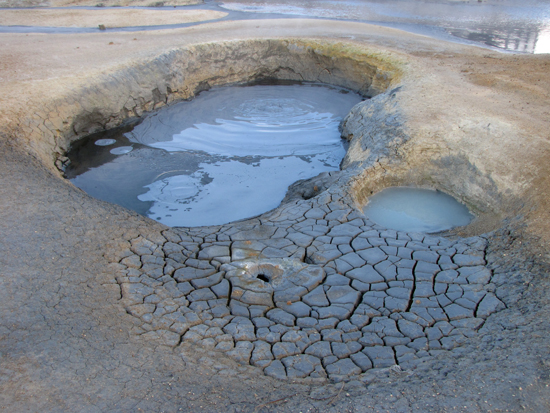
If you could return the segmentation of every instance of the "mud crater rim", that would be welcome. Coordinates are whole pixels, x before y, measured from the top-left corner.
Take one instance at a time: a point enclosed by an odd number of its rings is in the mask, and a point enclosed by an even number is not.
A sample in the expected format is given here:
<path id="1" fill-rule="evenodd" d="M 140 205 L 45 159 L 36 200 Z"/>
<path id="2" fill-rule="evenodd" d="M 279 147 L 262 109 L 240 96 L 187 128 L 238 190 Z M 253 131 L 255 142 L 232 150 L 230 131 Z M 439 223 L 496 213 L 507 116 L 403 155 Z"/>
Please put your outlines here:
<path id="1" fill-rule="evenodd" d="M 122 294 L 121 304 L 138 322 L 135 333 L 176 346 L 184 341 L 222 352 L 240 363 L 254 365 L 272 377 L 345 380 L 366 373 L 371 369 L 393 367 L 412 369 L 426 358 L 461 345 L 476 333 L 490 315 L 505 308 L 491 286 L 492 272 L 486 265 L 486 237 L 449 238 L 389 230 L 373 223 L 352 205 L 355 194 L 346 187 L 351 176 L 370 166 L 365 163 L 338 179 L 315 196 L 286 203 L 258 218 L 219 226 L 163 230 L 162 237 L 139 236 L 130 240 L 128 248 L 113 260 Z M 274 48 L 296 59 L 289 65 L 275 64 L 281 78 L 298 73 L 302 78 L 327 76 L 328 84 L 348 87 L 365 95 L 389 98 L 398 92 L 387 93 L 393 80 L 391 72 L 349 57 L 344 65 L 320 44 L 317 49 L 298 41 L 270 42 L 266 48 L 271 53 Z M 306 285 L 299 276 L 296 282 L 279 287 L 272 280 L 268 283 L 250 273 L 243 266 L 285 261 L 311 275 L 312 282 Z M 169 103 L 169 91 L 151 87 L 151 98 L 140 110 Z M 71 126 L 74 132 L 69 141 L 97 123 L 97 118 L 76 116 Z M 336 60 L 338 70 L 315 71 L 313 75 L 299 66 L 307 58 L 314 68 L 319 58 L 327 66 Z M 190 87 L 195 94 L 210 87 L 209 80 L 218 79 L 214 73 L 209 73 Z M 223 54 L 229 44 L 202 46 L 205 55 L 214 50 L 226 64 Z M 219 85 L 232 83 L 235 79 L 226 74 L 217 80 Z M 120 117 L 126 119 L 136 112 L 134 108 Z M 105 119 L 101 112 L 92 112 L 98 118 Z M 354 84 L 345 83 L 354 76 Z M 369 70 L 370 81 L 364 81 Z"/>

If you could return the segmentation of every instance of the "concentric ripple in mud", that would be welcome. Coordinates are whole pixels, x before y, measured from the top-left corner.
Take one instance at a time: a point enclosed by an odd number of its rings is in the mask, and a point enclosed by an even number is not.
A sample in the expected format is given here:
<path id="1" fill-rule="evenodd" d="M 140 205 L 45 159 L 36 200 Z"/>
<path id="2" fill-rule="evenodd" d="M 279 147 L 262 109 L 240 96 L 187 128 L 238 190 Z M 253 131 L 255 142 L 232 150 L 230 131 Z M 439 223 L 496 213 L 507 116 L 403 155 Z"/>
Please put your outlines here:
<path id="1" fill-rule="evenodd" d="M 131 131 L 116 137 L 119 148 L 111 148 L 109 153 L 121 156 L 99 165 L 93 163 L 85 172 L 75 173 L 78 168 L 73 158 L 72 171 L 67 172 L 73 183 L 95 197 L 124 205 L 170 226 L 196 226 L 221 224 L 255 216 L 277 207 L 284 196 L 289 185 L 298 180 L 313 177 L 322 172 L 337 170 L 346 150 L 337 127 L 350 108 L 361 100 L 359 96 L 337 88 L 315 85 L 286 85 L 221 88 L 203 93 L 191 102 L 180 102 L 150 115 Z M 100 163 L 105 161 L 105 156 L 101 156 L 102 147 L 93 144 L 94 154 Z M 128 152 L 133 147 L 132 153 L 120 154 L 121 148 Z"/>

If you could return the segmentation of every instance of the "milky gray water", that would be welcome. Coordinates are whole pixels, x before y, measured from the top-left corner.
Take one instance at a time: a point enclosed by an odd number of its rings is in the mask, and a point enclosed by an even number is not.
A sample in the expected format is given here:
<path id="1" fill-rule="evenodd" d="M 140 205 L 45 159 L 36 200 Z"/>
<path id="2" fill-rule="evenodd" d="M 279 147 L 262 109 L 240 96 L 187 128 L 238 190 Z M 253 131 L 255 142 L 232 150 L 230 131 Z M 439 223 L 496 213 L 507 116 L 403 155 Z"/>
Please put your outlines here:
<path id="1" fill-rule="evenodd" d="M 400 231 L 432 233 L 447 230 L 452 228 L 469 224 L 473 218 L 467 207 L 460 203 L 452 197 L 439 191 L 425 189 L 402 187 L 394 187 L 383 190 L 369 198 L 368 204 L 364 208 L 364 213 L 374 222 L 384 227 Z"/>
<path id="2" fill-rule="evenodd" d="M 337 126 L 355 103 L 361 102 L 361 96 L 339 88 L 317 85 L 286 85 L 219 88 L 201 93 L 195 100 L 177 103 L 146 116 L 140 124 L 134 127 L 93 136 L 75 146 L 69 154 L 71 163 L 65 174 L 76 185 L 94 197 L 122 205 L 170 226 L 196 226 L 222 224 L 255 216 L 277 207 L 283 198 L 289 185 L 298 180 L 310 178 L 323 172 L 337 170 L 346 151 Z"/>
<path id="3" fill-rule="evenodd" d="M 546 0 L 474 0 L 470 1 L 436 0 L 271 0 L 267 1 L 249 0 L 224 0 L 222 6 L 229 10 L 257 14 L 261 13 L 335 19 L 352 20 L 385 25 L 407 31 L 445 40 L 460 38 L 470 44 L 481 44 L 508 51 L 534 53 L 550 53 L 550 2 Z"/>
<path id="4" fill-rule="evenodd" d="M 479 45 L 506 51 L 538 54 L 550 52 L 550 0 L 366 0 L 225 0 L 221 2 L 207 0 L 202 4 L 190 6 L 178 6 L 177 9 L 194 9 L 224 11 L 229 15 L 215 21 L 230 21 L 256 19 L 297 18 L 334 19 L 356 21 L 387 26 L 410 32 L 448 41 Z M 70 27 L 0 26 L 0 33 L 91 33 L 98 32 L 100 28 Z M 107 32 L 161 30 L 187 27 L 205 24 L 209 22 L 194 22 L 170 25 L 107 28 Z M 168 9 L 172 10 L 173 6 L 155 7 L 155 10 Z M 92 11 L 98 8 L 86 7 Z"/>

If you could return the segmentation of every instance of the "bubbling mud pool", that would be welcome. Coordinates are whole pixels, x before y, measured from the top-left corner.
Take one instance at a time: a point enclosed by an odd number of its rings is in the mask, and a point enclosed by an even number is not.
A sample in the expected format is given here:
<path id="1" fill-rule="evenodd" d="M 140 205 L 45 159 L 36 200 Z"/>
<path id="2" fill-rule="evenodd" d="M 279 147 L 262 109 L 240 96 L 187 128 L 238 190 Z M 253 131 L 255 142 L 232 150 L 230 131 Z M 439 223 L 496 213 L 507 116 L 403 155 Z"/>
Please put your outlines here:
<path id="1" fill-rule="evenodd" d="M 75 144 L 68 154 L 70 163 L 64 175 L 75 185 L 94 197 L 121 205 L 170 226 L 197 226 L 222 224 L 259 215 L 278 206 L 285 194 L 289 185 L 298 180 L 311 178 L 323 172 L 338 170 L 346 149 L 338 129 L 341 120 L 355 104 L 361 101 L 361 97 L 344 89 L 317 84 L 222 87 L 201 93 L 196 99 L 175 104 L 148 115 L 137 125 L 93 135 Z"/>
<path id="2" fill-rule="evenodd" d="M 372 196 L 364 209 L 364 214 L 374 222 L 387 228 L 401 231 L 431 233 L 438 232 L 469 224 L 474 217 L 469 211 L 467 207 L 448 195 L 439 191 L 425 189 L 401 187 L 393 187 L 384 190 Z"/>

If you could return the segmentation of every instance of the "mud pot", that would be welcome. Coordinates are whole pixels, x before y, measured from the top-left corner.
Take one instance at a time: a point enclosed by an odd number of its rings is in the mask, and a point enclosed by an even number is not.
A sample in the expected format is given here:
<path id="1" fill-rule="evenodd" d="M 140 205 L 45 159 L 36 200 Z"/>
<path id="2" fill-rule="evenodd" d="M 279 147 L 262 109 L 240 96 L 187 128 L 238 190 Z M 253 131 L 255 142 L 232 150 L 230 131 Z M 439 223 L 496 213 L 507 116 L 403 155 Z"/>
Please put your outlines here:
<path id="1" fill-rule="evenodd" d="M 220 85 L 232 81 L 261 81 L 273 78 L 283 81 L 323 79 L 327 83 L 347 87 L 372 98 L 354 106 L 360 100 L 356 95 L 310 86 L 231 88 L 205 92 L 192 101 L 177 103 L 149 115 L 122 138 L 121 134 L 89 138 L 86 146 L 100 151 L 99 159 L 117 158 L 96 168 L 90 159 L 89 171 L 75 177 L 72 181 L 92 193 L 121 196 L 135 185 L 131 198 L 149 202 L 147 215 L 172 226 L 199 227 L 163 231 L 160 244 L 141 236 L 129 240 L 128 248 L 116 253 L 117 279 L 126 311 L 139 321 L 138 334 L 156 338 L 171 346 L 192 342 L 204 348 L 220 351 L 240 362 L 261 368 L 269 376 L 341 380 L 378 368 L 397 366 L 410 370 L 434 351 L 451 350 L 474 337 L 488 316 L 507 307 L 497 296 L 486 258 L 487 236 L 450 238 L 390 229 L 374 223 L 354 205 L 360 202 L 359 191 L 352 189 L 353 182 L 369 185 L 361 175 L 373 157 L 385 156 L 393 145 L 405 143 L 409 137 L 397 132 L 401 117 L 385 108 L 400 92 L 393 84 L 402 76 L 402 62 L 369 58 L 358 50 L 343 56 L 329 56 L 336 50 L 330 45 L 311 45 L 303 42 L 271 41 L 254 45 L 265 54 L 275 56 L 271 68 L 258 71 L 256 60 L 245 61 L 253 75 L 220 79 L 220 75 L 249 44 L 217 44 L 200 46 L 199 57 L 218 53 L 224 64 L 211 74 Z M 75 114 L 69 134 L 57 146 L 61 147 L 102 122 L 100 106 L 94 116 Z M 212 227 L 202 226 L 238 220 L 274 208 L 284 196 L 285 189 L 302 173 L 311 175 L 293 185 L 281 206 L 255 220 Z M 154 91 L 160 104 L 176 98 L 174 91 L 190 89 L 184 85 L 173 84 Z M 340 127 L 350 144 L 341 171 L 337 171 L 343 153 L 334 112 L 345 118 Z M 274 141 L 256 133 L 274 127 L 282 127 L 281 136 Z M 315 169 L 282 177 L 276 171 L 300 168 L 295 162 Z M 185 58 L 186 51 L 161 62 L 165 69 Z M 210 79 L 195 78 L 195 91 L 210 87 Z M 473 206 L 483 203 L 467 192 L 458 194 Z M 131 120 L 138 110 L 122 107 L 117 110 Z M 179 176 L 173 169 L 187 165 L 191 173 Z M 265 167 L 268 180 L 253 182 L 251 173 L 256 179 Z M 376 111 L 393 123 L 382 122 L 367 111 Z M 105 180 L 121 181 L 118 187 L 107 187 Z M 328 63 L 333 67 L 320 71 L 315 65 Z M 290 134 L 302 122 L 306 127 Z M 271 158 L 276 165 L 261 165 Z M 112 139 L 120 146 L 109 149 Z M 357 146 L 367 147 L 367 157 Z M 367 145 L 367 137 L 378 145 Z M 143 184 L 143 173 L 151 183 Z M 252 157 L 244 162 L 235 157 Z"/>
<path id="2" fill-rule="evenodd" d="M 547 57 L 507 55 L 361 23 L 300 19 L 248 20 L 211 23 L 165 31 L 63 35 L 8 33 L 0 57 L 11 78 L 2 76 L 2 197 L 1 338 L 3 405 L 31 410 L 72 410 L 339 411 L 364 409 L 373 411 L 518 410 L 545 411 L 549 398 L 547 269 L 548 118 Z M 436 227 L 395 228 L 369 215 L 369 207 L 390 187 L 430 189 L 459 201 L 464 220 Z M 425 214 L 424 205 L 408 196 L 392 202 Z M 255 132 L 283 128 L 278 140 L 265 140 Z M 16 53 L 32 47 L 32 59 Z M 81 59 L 50 59 L 56 55 Z"/>
<path id="3" fill-rule="evenodd" d="M 430 233 L 445 231 L 455 227 L 468 225 L 473 217 L 465 206 L 461 204 L 451 197 L 441 192 L 425 189 L 398 187 L 385 189 L 369 198 L 369 202 L 363 210 L 366 216 L 378 224 L 396 230 Z"/>
<path id="4" fill-rule="evenodd" d="M 222 224 L 259 215 L 278 206 L 284 197 L 288 186 L 297 180 L 310 178 L 325 172 L 338 170 L 345 151 L 338 127 L 342 119 L 353 105 L 361 100 L 359 96 L 342 89 L 332 89 L 318 85 L 232 87 L 204 92 L 191 102 L 182 102 L 161 110 L 147 117 L 129 132 L 119 132 L 116 139 L 110 138 L 88 137 L 87 144 L 67 155 L 71 161 L 65 175 L 77 186 L 93 196 L 128 207 L 170 226 L 194 226 Z"/>

